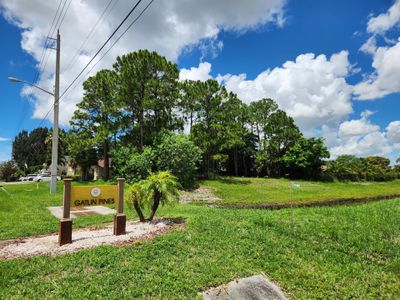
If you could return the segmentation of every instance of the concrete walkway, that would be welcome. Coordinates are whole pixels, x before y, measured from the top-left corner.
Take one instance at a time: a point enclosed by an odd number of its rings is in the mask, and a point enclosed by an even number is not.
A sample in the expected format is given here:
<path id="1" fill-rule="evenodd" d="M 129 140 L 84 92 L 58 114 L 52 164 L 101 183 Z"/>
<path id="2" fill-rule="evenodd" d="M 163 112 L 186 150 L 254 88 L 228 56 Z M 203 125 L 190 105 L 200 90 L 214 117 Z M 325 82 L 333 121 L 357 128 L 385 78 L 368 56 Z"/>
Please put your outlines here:
<path id="1" fill-rule="evenodd" d="M 77 207 L 72 207 L 70 211 L 70 216 L 71 218 L 75 218 L 83 216 L 99 215 L 103 215 L 114 214 L 117 212 L 115 210 L 107 207 L 101 206 L 91 206 L 89 207 L 83 207 L 75 208 Z M 48 207 L 49 211 L 56 217 L 61 220 L 63 212 L 63 207 L 61 206 L 50 206 L 52 207 Z"/>

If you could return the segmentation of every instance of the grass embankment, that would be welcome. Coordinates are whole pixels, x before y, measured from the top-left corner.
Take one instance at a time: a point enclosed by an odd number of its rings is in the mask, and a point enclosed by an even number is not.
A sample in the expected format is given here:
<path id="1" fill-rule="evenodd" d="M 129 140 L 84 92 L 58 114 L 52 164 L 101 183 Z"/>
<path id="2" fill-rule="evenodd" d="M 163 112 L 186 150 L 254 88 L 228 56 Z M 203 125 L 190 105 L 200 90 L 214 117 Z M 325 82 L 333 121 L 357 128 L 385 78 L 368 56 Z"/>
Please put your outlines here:
<path id="1" fill-rule="evenodd" d="M 38 257 L 5 261 L 0 261 L 0 299 L 23 299 L 68 298 L 72 299 L 95 298 L 118 299 L 125 298 L 194 299 L 199 291 L 241 277 L 263 273 L 279 284 L 286 294 L 294 299 L 399 299 L 400 293 L 400 199 L 377 202 L 362 205 L 290 209 L 280 211 L 217 209 L 194 205 L 182 204 L 161 209 L 159 215 L 187 218 L 187 226 L 183 229 L 143 242 L 124 247 L 103 246 L 59 257 Z M 50 205 L 61 205 L 61 191 L 53 198 L 45 185 L 29 192 L 34 186 L 6 186 L 13 198 L 0 191 L 0 224 L 2 239 L 48 232 L 56 232 L 58 221 L 45 208 Z M 97 216 L 74 219 L 74 227 L 111 221 L 112 216 Z M 135 215 L 130 210 L 126 209 L 129 219 Z"/>
<path id="2" fill-rule="evenodd" d="M 60 257 L 40 257 L 0 262 L 0 298 L 67 298 L 74 299 L 95 298 L 118 299 L 125 298 L 194 299 L 198 292 L 208 287 L 228 282 L 232 279 L 259 273 L 265 273 L 282 288 L 289 297 L 295 299 L 398 299 L 400 295 L 400 200 L 384 201 L 357 206 L 285 210 L 276 211 L 215 209 L 191 205 L 178 205 L 173 209 L 162 209 L 161 214 L 187 218 L 187 227 L 152 240 L 125 247 L 103 246 Z"/>
<path id="3" fill-rule="evenodd" d="M 221 202 L 222 205 L 237 207 L 247 206 L 252 207 L 265 207 L 269 208 L 291 206 L 295 206 L 299 204 L 315 204 L 332 201 L 333 205 L 336 202 L 340 203 L 344 199 L 352 199 L 373 198 L 379 196 L 383 196 L 400 197 L 400 180 L 388 182 L 354 182 L 349 183 L 337 182 L 294 181 L 296 184 L 300 184 L 300 188 L 291 187 L 289 179 L 281 179 L 249 178 L 227 177 L 222 177 L 218 179 L 204 181 L 200 184 L 210 187 L 215 191 L 216 195 L 223 199 Z"/>

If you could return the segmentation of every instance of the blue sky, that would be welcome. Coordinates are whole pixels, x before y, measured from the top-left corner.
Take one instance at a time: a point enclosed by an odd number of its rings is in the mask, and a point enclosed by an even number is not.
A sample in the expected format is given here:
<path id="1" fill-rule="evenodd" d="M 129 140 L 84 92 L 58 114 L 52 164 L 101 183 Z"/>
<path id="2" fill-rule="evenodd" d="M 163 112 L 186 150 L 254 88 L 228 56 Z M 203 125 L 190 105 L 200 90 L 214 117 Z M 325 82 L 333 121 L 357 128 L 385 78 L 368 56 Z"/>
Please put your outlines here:
<path id="1" fill-rule="evenodd" d="M 262 97 L 273 97 L 296 121 L 307 136 L 323 136 L 334 156 L 346 153 L 360 156 L 369 155 L 385 155 L 393 160 L 400 155 L 400 85 L 394 78 L 400 78 L 400 44 L 399 40 L 400 1 L 385 0 L 343 1 L 292 0 L 250 1 L 206 1 L 202 2 L 188 1 L 182 6 L 179 1 L 156 0 L 134 29 L 129 32 L 100 64 L 99 68 L 110 67 L 116 56 L 141 48 L 155 50 L 178 63 L 182 79 L 189 78 L 204 80 L 210 78 L 218 79 L 247 103 Z M 35 77 L 44 40 L 57 7 L 58 1 L 4 0 L 1 5 L 0 32 L 6 45 L 1 46 L 0 75 L 2 106 L 0 124 L 0 161 L 11 158 L 11 141 L 21 129 L 31 130 L 38 126 L 51 104 L 51 99 L 44 94 L 7 81 L 9 75 L 32 81 Z M 95 0 L 85 1 L 73 1 L 60 28 L 62 36 L 62 65 L 66 67 L 104 8 L 104 2 Z M 105 38 L 125 15 L 130 4 L 115 1 L 115 7 L 101 23 L 70 70 L 62 69 L 62 89 L 66 87 Z M 82 92 L 78 86 L 61 102 L 61 122 L 65 127 Z M 49 51 L 49 60 L 37 83 L 49 90 L 52 86 L 55 54 Z M 42 125 L 51 126 L 51 121 L 45 120 Z M 87 18 L 82 20 L 82 11 Z"/>

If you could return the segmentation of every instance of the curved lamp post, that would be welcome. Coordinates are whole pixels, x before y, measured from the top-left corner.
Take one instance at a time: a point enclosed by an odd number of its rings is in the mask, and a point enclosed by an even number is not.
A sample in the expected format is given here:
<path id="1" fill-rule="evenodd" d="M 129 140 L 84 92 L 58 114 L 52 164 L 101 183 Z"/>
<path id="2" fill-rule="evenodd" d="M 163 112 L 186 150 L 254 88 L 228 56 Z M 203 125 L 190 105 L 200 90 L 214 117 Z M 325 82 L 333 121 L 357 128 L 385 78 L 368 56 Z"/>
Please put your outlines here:
<path id="1" fill-rule="evenodd" d="M 50 192 L 52 193 L 56 193 L 57 187 L 57 176 L 58 154 L 58 110 L 57 112 L 55 111 L 54 116 L 53 129 L 52 152 L 51 175 Z M 55 97 L 55 105 L 56 103 L 54 110 L 58 109 L 58 102 L 54 93 L 48 91 L 30 82 L 13 77 L 8 77 L 8 81 L 15 83 L 23 83 L 34 87 L 54 97 Z"/>
<path id="2" fill-rule="evenodd" d="M 8 79 L 9 81 L 14 83 L 18 83 L 18 82 L 26 84 L 34 87 L 52 96 L 54 96 L 54 93 L 52 93 L 34 84 L 27 81 L 23 80 L 13 77 L 8 77 Z"/>

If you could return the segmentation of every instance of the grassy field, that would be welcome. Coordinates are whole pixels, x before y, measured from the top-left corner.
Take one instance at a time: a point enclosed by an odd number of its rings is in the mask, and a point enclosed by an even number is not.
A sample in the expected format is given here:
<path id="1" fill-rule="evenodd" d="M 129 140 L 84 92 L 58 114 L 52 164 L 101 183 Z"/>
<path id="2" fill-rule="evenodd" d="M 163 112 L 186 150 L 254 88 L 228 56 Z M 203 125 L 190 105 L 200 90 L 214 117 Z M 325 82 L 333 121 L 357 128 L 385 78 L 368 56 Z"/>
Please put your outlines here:
<path id="1" fill-rule="evenodd" d="M 65 298 L 75 299 L 92 298 L 119 299 L 123 298 L 192 299 L 203 289 L 225 283 L 235 278 L 263 273 L 279 285 L 291 299 L 400 299 L 400 199 L 360 205 L 293 209 L 274 211 L 243 209 L 215 209 L 197 205 L 183 204 L 162 208 L 159 215 L 187 218 L 187 227 L 150 240 L 125 247 L 103 246 L 59 257 L 41 257 L 4 261 L 0 261 L 0 299 Z M 12 197 L 0 192 L 0 222 L 2 239 L 11 237 L 56 231 L 58 221 L 47 212 L 46 206 L 60 204 L 61 194 L 51 198 L 46 187 L 42 186 L 24 198 L 26 186 L 6 187 Z M 99 224 L 112 220 L 110 216 L 79 218 L 73 225 Z M 10 211 L 12 203 L 16 204 L 17 209 Z M 134 215 L 129 211 L 128 215 L 131 219 Z"/>
<path id="2" fill-rule="evenodd" d="M 200 184 L 213 188 L 216 194 L 223 199 L 223 203 L 232 204 L 236 204 L 240 203 L 244 204 L 249 203 L 253 204 L 258 203 L 304 203 L 312 201 L 316 201 L 341 198 L 360 198 L 381 195 L 400 194 L 400 180 L 388 182 L 358 182 L 354 183 L 332 182 L 294 181 L 296 184 L 300 184 L 300 189 L 291 187 L 289 180 L 285 179 L 248 178 L 230 177 L 222 177 L 218 179 L 204 181 Z"/>

